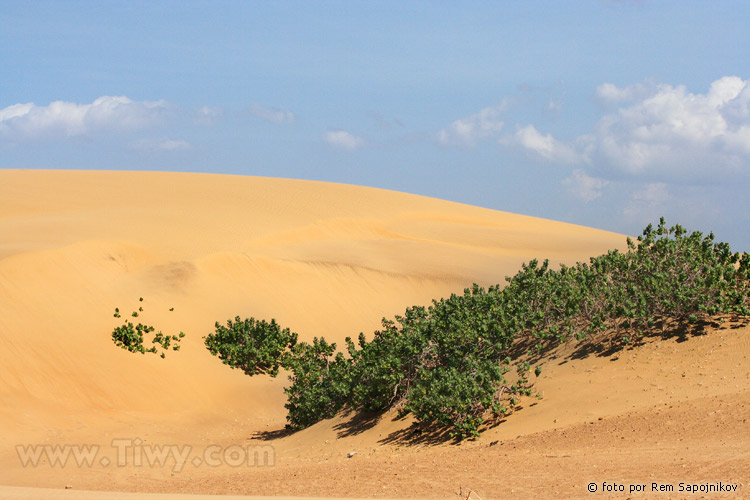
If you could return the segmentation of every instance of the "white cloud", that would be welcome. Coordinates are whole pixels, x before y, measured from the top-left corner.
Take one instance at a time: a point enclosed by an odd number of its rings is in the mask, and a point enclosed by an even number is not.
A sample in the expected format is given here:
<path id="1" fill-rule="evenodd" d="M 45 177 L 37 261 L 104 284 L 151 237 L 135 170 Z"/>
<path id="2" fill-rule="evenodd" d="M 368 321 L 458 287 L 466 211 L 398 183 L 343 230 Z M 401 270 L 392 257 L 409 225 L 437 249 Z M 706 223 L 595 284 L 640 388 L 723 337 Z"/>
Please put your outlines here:
<path id="1" fill-rule="evenodd" d="M 735 76 L 727 76 L 713 82 L 706 94 L 689 93 L 684 86 L 658 85 L 648 83 L 619 88 L 611 84 L 603 84 L 597 90 L 597 97 L 620 107 L 601 118 L 591 133 L 581 136 L 569 143 L 562 142 L 548 134 L 543 136 L 532 126 L 520 127 L 514 135 L 503 139 L 502 143 L 518 145 L 552 162 L 585 164 L 596 168 L 597 176 L 611 179 L 627 177 L 652 181 L 677 181 L 689 184 L 697 184 L 708 181 L 730 181 L 739 175 L 750 176 L 750 82 Z"/>
<path id="2" fill-rule="evenodd" d="M 104 131 L 115 131 L 132 130 L 147 127 L 159 121 L 166 112 L 168 107 L 164 101 L 133 101 L 123 96 L 103 96 L 88 104 L 80 104 L 63 101 L 55 101 L 46 106 L 38 106 L 32 103 L 13 105 L 0 110 L 0 138 L 15 140 L 42 138 L 62 138 L 92 134 Z"/>
<path id="3" fill-rule="evenodd" d="M 619 103 L 643 99 L 653 93 L 655 86 L 648 82 L 643 83 L 639 83 L 620 88 L 611 83 L 605 83 L 597 87 L 595 95 L 598 100 L 603 103 Z"/>
<path id="4" fill-rule="evenodd" d="M 570 193 L 586 202 L 589 202 L 602 196 L 601 189 L 610 183 L 606 180 L 588 176 L 586 172 L 580 169 L 576 169 L 569 178 L 563 179 L 563 184 Z"/>
<path id="5" fill-rule="evenodd" d="M 750 113 L 748 109 L 750 90 L 748 82 L 736 77 L 725 77 L 713 82 L 707 94 L 688 93 L 684 86 L 658 85 L 650 95 L 601 119 L 590 139 L 593 146 L 590 154 L 593 161 L 619 173 L 632 176 L 698 179 L 716 175 L 737 173 L 750 170 Z"/>
<path id="6" fill-rule="evenodd" d="M 453 122 L 438 133 L 438 139 L 441 144 L 448 146 L 454 146 L 471 147 L 475 146 L 476 142 L 494 135 L 498 134 L 505 123 L 500 119 L 507 106 L 505 102 L 498 106 L 485 108 L 477 113 Z"/>
<path id="7" fill-rule="evenodd" d="M 362 138 L 356 136 L 346 131 L 340 130 L 336 131 L 329 131 L 323 137 L 326 142 L 332 146 L 343 149 L 354 150 L 364 146 L 365 142 Z"/>
<path id="8" fill-rule="evenodd" d="M 507 145 L 518 145 L 538 155 L 547 160 L 560 163 L 569 163 L 573 164 L 582 162 L 585 158 L 570 146 L 553 138 L 551 134 L 541 135 L 533 125 L 518 128 L 515 134 L 502 138 L 500 142 Z"/>
<path id="9" fill-rule="evenodd" d="M 283 110 L 271 107 L 265 107 L 257 104 L 253 104 L 250 109 L 250 114 L 266 121 L 277 124 L 294 123 L 296 119 L 295 113 L 287 110 Z"/>
<path id="10" fill-rule="evenodd" d="M 14 118 L 21 117 L 28 114 L 34 107 L 34 103 L 19 104 L 12 105 L 1 110 L 0 111 L 0 123 L 8 121 Z"/>

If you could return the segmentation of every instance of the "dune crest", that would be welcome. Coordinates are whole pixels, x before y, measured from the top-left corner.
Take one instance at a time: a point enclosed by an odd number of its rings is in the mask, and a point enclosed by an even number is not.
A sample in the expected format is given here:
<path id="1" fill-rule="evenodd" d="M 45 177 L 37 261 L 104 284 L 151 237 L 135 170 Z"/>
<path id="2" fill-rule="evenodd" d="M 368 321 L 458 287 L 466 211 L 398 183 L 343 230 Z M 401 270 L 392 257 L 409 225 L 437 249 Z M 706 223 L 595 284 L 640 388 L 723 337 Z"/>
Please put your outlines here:
<path id="1" fill-rule="evenodd" d="M 183 411 L 223 404 L 243 412 L 249 406 L 233 396 L 217 402 L 215 393 L 231 393 L 238 385 L 249 391 L 254 383 L 223 367 L 203 349 L 201 337 L 211 331 L 214 321 L 223 321 L 236 315 L 274 318 L 305 336 L 322 335 L 336 340 L 378 327 L 380 318 L 402 312 L 405 307 L 462 290 L 474 282 L 489 285 L 515 272 L 521 261 L 537 256 L 566 261 L 623 244 L 621 235 L 385 190 L 318 182 L 220 175 L 132 172 L 2 170 L 0 174 L 0 338 L 8 363 L 1 375 L 0 394 L 8 411 L 22 412 L 30 405 L 85 416 L 91 411 Z M 111 315 L 116 306 L 128 315 L 138 297 L 145 297 L 143 320 L 166 332 L 182 330 L 187 334 L 182 351 L 162 361 L 116 349 L 108 335 L 118 323 Z M 169 387 L 156 399 L 152 393 L 155 379 Z"/>

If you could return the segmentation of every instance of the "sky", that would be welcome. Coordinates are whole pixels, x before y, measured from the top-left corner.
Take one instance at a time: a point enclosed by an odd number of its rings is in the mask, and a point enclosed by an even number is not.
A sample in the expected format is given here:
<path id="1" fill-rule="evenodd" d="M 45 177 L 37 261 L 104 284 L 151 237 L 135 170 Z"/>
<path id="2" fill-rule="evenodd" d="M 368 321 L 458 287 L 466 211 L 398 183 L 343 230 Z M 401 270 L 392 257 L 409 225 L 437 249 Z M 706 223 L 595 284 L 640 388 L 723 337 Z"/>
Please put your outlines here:
<path id="1" fill-rule="evenodd" d="M 307 179 L 379 187 L 636 235 L 662 216 L 691 230 L 710 231 L 737 250 L 750 251 L 750 11 L 747 1 L 448 1 L 135 1 L 5 1 L 0 10 L 0 168 L 188 171 Z"/>

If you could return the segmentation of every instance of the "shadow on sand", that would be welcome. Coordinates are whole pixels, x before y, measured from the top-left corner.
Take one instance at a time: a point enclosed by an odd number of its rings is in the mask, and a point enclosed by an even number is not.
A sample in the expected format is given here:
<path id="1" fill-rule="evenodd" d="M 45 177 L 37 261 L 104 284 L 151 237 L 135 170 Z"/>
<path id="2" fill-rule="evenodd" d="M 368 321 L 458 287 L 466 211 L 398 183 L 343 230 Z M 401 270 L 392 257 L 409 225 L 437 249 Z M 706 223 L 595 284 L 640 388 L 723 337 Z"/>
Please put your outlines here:
<path id="1" fill-rule="evenodd" d="M 545 360 L 559 360 L 558 364 L 565 364 L 572 360 L 580 360 L 592 356 L 607 357 L 614 361 L 618 359 L 618 354 L 624 350 L 630 351 L 651 341 L 673 339 L 679 342 L 686 342 L 690 337 L 704 335 L 711 330 L 739 329 L 750 324 L 750 319 L 733 317 L 703 319 L 692 325 L 664 322 L 658 322 L 651 328 L 638 337 L 626 343 L 622 342 L 622 336 L 612 332 L 608 332 L 579 341 L 573 341 L 539 351 L 532 349 L 535 339 L 519 342 L 512 350 L 512 355 L 516 359 L 523 357 L 532 364 Z M 393 444 L 401 446 L 416 446 L 448 444 L 458 444 L 464 440 L 451 435 L 450 430 L 440 425 L 414 422 L 379 438 L 379 444 Z M 344 420 L 334 426 L 338 439 L 359 435 L 374 427 L 383 420 L 390 418 L 392 422 L 402 421 L 406 424 L 407 416 L 394 416 L 394 412 L 370 412 L 346 410 L 338 416 Z M 291 435 L 294 431 L 286 429 L 257 432 L 252 438 L 267 441 L 271 441 Z M 506 421 L 506 416 L 486 421 L 480 432 L 496 427 Z M 513 413 L 522 410 L 523 406 L 517 406 Z"/>

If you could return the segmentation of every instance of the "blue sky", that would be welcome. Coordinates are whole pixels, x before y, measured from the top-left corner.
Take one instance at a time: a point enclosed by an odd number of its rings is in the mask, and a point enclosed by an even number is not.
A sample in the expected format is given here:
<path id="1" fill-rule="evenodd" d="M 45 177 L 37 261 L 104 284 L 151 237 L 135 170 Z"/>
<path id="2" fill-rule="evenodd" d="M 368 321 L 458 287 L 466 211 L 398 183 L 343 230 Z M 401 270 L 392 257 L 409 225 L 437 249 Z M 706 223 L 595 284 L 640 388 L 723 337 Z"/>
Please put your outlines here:
<path id="1" fill-rule="evenodd" d="M 711 230 L 738 250 L 750 250 L 750 30 L 750 3 L 738 1 L 526 1 L 515 2 L 327 1 L 285 2 L 105 2 L 4 2 L 0 14 L 0 168 L 64 168 L 193 171 L 310 179 L 375 186 L 633 234 L 662 215 L 691 229 Z"/>

